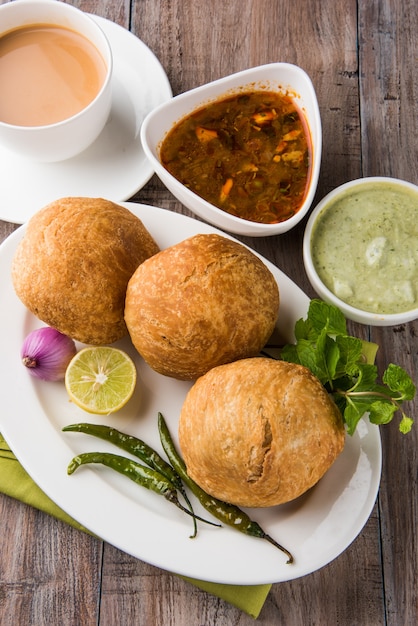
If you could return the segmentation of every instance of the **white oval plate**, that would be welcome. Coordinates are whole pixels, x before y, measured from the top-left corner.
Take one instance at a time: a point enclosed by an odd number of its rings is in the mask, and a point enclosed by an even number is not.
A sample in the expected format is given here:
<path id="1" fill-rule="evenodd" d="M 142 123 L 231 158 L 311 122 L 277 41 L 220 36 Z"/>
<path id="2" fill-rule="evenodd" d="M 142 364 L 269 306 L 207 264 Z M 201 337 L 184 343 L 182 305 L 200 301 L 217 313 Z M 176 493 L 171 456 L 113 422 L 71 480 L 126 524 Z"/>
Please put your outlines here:
<path id="1" fill-rule="evenodd" d="M 126 29 L 104 18 L 92 15 L 102 28 L 109 40 L 112 50 L 114 62 L 114 70 L 112 82 L 112 105 L 109 120 L 97 140 L 81 154 L 71 159 L 56 163 L 38 163 L 22 158 L 0 145 L 0 167 L 2 172 L 0 190 L 0 219 L 19 224 L 25 223 L 35 212 L 53 200 L 67 196 L 78 196 L 103 197 L 117 202 L 129 199 L 148 182 L 154 171 L 142 148 L 140 130 L 144 118 L 154 108 L 172 97 L 172 91 L 167 77 L 160 63 L 151 50 L 139 39 Z"/>
<path id="2" fill-rule="evenodd" d="M 136 355 L 129 341 L 125 340 L 118 344 L 135 358 L 139 377 L 138 391 L 125 408 L 112 417 L 90 416 L 69 402 L 63 383 L 48 383 L 34 380 L 20 363 L 20 347 L 27 333 L 42 324 L 29 313 L 15 295 L 10 276 L 12 258 L 26 227 L 22 226 L 0 246 L 0 320 L 2 351 L 0 374 L 2 401 L 0 430 L 23 466 L 48 496 L 76 520 L 111 544 L 144 561 L 173 572 L 207 581 L 235 584 L 257 584 L 287 581 L 310 573 L 324 566 L 343 552 L 361 531 L 373 508 L 379 487 L 381 468 L 381 447 L 379 429 L 365 421 L 361 422 L 355 435 L 347 438 L 345 449 L 323 479 L 308 493 L 292 503 L 268 509 L 253 509 L 249 514 L 269 534 L 293 553 L 296 562 L 290 566 L 281 552 L 265 541 L 246 536 L 228 527 L 216 528 L 200 523 L 198 537 L 189 539 L 192 528 L 191 520 L 165 500 L 106 468 L 98 466 L 80 468 L 72 477 L 66 474 L 67 463 L 78 453 L 97 450 L 121 452 L 101 440 L 77 433 L 62 433 L 63 425 L 87 421 L 111 425 L 125 432 L 139 437 L 161 452 L 157 426 L 157 412 L 163 412 L 173 436 L 177 440 L 177 419 L 190 383 L 177 381 L 155 373 Z M 162 249 L 198 233 L 221 232 L 208 225 L 170 211 L 132 203 L 123 204 L 140 217 Z M 278 329 L 286 342 L 291 341 L 296 320 L 306 315 L 309 303 L 308 297 L 287 277 L 271 263 L 263 260 L 276 277 L 281 293 L 282 307 Z M 196 512 L 206 513 L 196 506 Z"/>

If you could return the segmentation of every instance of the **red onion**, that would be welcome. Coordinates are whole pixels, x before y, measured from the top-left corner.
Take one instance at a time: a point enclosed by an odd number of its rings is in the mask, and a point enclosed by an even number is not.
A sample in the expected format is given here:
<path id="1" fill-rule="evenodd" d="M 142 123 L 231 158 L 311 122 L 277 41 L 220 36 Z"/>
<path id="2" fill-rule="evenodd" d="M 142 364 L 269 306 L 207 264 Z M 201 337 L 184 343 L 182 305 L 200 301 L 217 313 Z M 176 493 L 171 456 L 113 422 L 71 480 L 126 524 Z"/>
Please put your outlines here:
<path id="1" fill-rule="evenodd" d="M 22 346 L 21 353 L 22 362 L 28 370 L 31 375 L 40 379 L 50 381 L 58 381 L 64 379 L 66 369 L 70 361 L 76 352 L 75 342 L 69 337 L 50 327 L 44 327 L 33 331 L 27 336 Z"/>

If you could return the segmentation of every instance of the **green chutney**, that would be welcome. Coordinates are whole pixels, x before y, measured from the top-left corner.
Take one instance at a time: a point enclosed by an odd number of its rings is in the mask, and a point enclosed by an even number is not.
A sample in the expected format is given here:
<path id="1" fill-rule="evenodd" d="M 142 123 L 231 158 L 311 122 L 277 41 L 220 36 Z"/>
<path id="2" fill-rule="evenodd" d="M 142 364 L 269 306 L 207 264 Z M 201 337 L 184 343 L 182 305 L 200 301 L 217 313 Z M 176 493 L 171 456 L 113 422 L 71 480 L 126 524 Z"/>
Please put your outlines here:
<path id="1" fill-rule="evenodd" d="M 350 188 L 339 198 L 331 201 L 320 214 L 312 232 L 311 251 L 314 266 L 323 283 L 341 300 L 354 307 L 377 314 L 394 314 L 408 311 L 418 307 L 418 192 L 394 183 L 381 181 Z"/>

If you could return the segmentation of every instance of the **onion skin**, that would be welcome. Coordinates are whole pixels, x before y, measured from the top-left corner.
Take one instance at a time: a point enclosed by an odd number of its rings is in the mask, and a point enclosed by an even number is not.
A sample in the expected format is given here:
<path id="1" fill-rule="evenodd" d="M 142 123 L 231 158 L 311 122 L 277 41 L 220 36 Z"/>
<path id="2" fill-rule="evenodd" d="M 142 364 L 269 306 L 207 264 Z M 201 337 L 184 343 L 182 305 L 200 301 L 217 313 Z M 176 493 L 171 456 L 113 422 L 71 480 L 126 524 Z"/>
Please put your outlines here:
<path id="1" fill-rule="evenodd" d="M 27 368 L 29 374 L 39 379 L 47 381 L 59 381 L 63 380 L 65 376 L 65 372 L 70 361 L 77 352 L 75 342 L 71 338 L 50 327 L 45 327 L 32 331 L 25 339 L 21 349 L 21 357 L 23 365 Z"/>

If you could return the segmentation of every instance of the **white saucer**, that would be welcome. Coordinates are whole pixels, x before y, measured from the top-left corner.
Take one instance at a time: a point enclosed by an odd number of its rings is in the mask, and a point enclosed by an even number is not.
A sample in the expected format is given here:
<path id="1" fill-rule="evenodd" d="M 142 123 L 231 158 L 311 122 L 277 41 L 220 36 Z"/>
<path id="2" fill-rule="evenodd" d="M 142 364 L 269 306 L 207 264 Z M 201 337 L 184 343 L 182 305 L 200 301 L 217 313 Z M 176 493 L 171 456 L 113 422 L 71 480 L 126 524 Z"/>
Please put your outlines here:
<path id="1" fill-rule="evenodd" d="M 143 119 L 150 110 L 172 97 L 172 91 L 167 77 L 160 63 L 151 50 L 140 40 L 126 29 L 102 17 L 92 16 L 102 27 L 110 42 L 114 58 L 113 95 L 111 114 L 104 130 L 94 144 L 77 157 L 58 163 L 37 163 L 20 157 L 0 145 L 0 219 L 20 224 L 26 222 L 34 213 L 53 200 L 67 196 L 80 196 L 101 197 L 118 202 L 129 199 L 146 184 L 153 174 L 153 170 L 143 151 L 140 136 L 140 129 Z"/>

